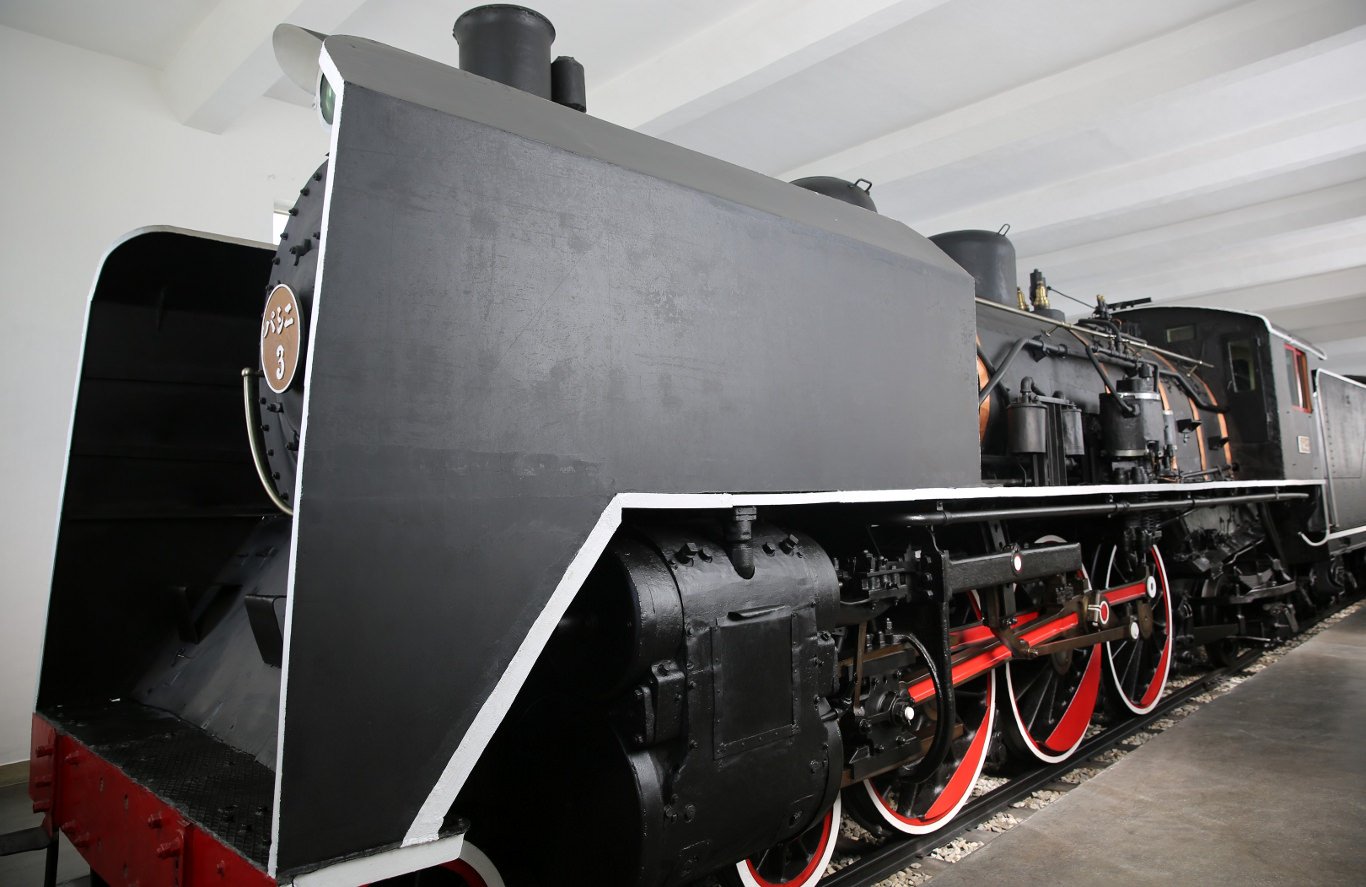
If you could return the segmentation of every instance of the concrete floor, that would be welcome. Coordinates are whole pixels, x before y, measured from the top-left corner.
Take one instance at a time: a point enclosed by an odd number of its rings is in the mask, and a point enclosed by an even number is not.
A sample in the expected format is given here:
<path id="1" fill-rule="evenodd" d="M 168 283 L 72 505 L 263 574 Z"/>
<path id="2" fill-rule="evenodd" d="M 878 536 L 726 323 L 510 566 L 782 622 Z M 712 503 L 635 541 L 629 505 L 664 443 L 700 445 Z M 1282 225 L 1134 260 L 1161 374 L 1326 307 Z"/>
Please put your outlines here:
<path id="1" fill-rule="evenodd" d="M 1283 659 L 1202 708 L 1041 811 L 934 878 L 933 887 L 1010 883 L 1013 887 L 1091 885 L 1207 884 L 1247 887 L 1266 885 L 1366 885 L 1366 611 L 1365 607 L 1287 654 Z"/>

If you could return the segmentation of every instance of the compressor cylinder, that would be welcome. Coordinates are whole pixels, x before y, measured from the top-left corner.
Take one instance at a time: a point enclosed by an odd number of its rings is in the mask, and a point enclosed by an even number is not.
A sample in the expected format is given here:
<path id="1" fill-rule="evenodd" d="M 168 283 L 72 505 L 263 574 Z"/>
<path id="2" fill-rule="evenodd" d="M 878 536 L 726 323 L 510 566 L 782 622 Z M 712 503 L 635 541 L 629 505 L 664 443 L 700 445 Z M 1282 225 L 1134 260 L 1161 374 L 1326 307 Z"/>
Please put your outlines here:
<path id="1" fill-rule="evenodd" d="M 1156 377 L 1149 372 L 1127 377 L 1117 382 L 1115 391 L 1100 398 L 1104 446 L 1113 458 L 1140 458 L 1160 451 L 1164 443 L 1166 425 L 1161 397 L 1156 388 Z"/>

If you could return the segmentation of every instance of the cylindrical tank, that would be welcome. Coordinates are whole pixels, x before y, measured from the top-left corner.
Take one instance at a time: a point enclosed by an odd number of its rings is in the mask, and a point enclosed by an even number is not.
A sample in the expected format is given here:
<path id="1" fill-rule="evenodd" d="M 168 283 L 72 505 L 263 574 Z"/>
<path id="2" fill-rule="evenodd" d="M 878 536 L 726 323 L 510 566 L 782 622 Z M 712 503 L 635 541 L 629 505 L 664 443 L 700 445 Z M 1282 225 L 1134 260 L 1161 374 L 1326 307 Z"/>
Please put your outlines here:
<path id="1" fill-rule="evenodd" d="M 1063 451 L 1065 456 L 1085 456 L 1085 447 L 1083 435 L 1083 413 L 1080 407 L 1070 404 L 1062 407 L 1060 412 L 1062 428 L 1063 444 Z"/>
<path id="2" fill-rule="evenodd" d="M 1018 401 L 1009 405 L 1007 409 L 1007 422 L 1009 450 L 1013 455 L 1041 455 L 1047 453 L 1048 427 L 1047 406 L 1037 402 Z"/>
<path id="3" fill-rule="evenodd" d="M 1013 244 L 1004 234 L 982 230 L 962 230 L 942 233 L 928 238 L 974 277 L 977 297 L 1018 308 L 1016 258 Z"/>
<path id="4" fill-rule="evenodd" d="M 462 70 L 505 84 L 549 100 L 552 94 L 550 48 L 555 38 L 555 30 L 551 22 L 539 13 L 521 6 L 497 4 L 477 7 L 462 14 L 454 23 L 453 34 L 459 45 L 459 65 Z"/>
<path id="5" fill-rule="evenodd" d="M 1113 457 L 1134 458 L 1161 451 L 1165 443 L 1166 421 L 1160 394 L 1156 391 L 1154 378 L 1146 374 L 1142 376 L 1130 376 L 1117 381 L 1115 393 L 1102 395 L 1100 399 L 1102 428 L 1105 448 Z"/>
<path id="6" fill-rule="evenodd" d="M 570 56 L 561 56 L 552 63 L 552 98 L 554 102 L 582 112 L 586 110 L 586 92 L 584 66 Z"/>
<path id="7" fill-rule="evenodd" d="M 877 208 L 870 194 L 872 183 L 862 179 L 852 182 L 832 176 L 813 176 L 792 180 L 792 184 L 877 213 Z M 859 183 L 864 183 L 867 187 L 860 187 Z"/>

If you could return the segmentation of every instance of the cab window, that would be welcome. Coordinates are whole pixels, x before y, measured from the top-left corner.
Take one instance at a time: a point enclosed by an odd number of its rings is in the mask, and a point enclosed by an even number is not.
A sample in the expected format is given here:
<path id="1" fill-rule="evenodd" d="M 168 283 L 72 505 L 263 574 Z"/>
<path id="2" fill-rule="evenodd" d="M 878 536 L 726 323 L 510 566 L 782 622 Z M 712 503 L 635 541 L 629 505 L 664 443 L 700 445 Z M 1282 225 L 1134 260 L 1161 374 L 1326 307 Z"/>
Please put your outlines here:
<path id="1" fill-rule="evenodd" d="M 1285 355 L 1288 385 L 1290 390 L 1290 404 L 1297 409 L 1306 412 L 1312 412 L 1312 406 L 1307 359 L 1303 351 L 1287 343 L 1285 347 Z"/>
<path id="2" fill-rule="evenodd" d="M 1228 341 L 1227 348 L 1230 381 L 1233 392 L 1249 392 L 1257 390 L 1257 380 L 1255 354 L 1252 341 L 1248 339 Z"/>
<path id="3" fill-rule="evenodd" d="M 1196 339 L 1196 327 L 1192 324 L 1167 328 L 1165 332 L 1165 339 L 1168 344 L 1175 344 L 1192 341 Z"/>

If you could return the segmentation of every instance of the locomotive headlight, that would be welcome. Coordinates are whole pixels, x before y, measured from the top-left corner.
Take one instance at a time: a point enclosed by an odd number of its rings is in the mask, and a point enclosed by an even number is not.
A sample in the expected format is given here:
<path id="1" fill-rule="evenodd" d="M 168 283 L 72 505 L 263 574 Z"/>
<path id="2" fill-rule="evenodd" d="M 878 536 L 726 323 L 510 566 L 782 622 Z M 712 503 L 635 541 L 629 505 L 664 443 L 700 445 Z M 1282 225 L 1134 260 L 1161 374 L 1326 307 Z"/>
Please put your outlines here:
<path id="1" fill-rule="evenodd" d="M 318 97 L 317 101 L 319 112 L 324 122 L 330 126 L 333 122 L 336 99 L 335 91 L 325 75 L 320 75 L 317 93 Z"/>

